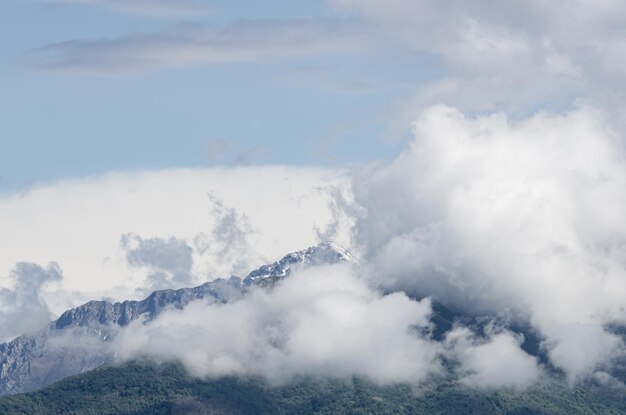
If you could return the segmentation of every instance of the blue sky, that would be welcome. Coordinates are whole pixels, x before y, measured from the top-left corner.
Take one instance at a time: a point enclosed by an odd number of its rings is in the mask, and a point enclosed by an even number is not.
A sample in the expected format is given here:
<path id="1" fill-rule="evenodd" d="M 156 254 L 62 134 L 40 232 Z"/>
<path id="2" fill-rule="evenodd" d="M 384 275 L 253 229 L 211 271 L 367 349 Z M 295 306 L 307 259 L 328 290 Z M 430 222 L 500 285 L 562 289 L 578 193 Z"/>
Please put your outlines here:
<path id="1" fill-rule="evenodd" d="M 564 14 L 562 1 L 532 2 L 517 0 L 497 5 L 482 0 L 469 4 L 459 0 L 391 0 L 387 2 L 372 0 L 267 1 L 261 2 L 194 0 L 5 0 L 0 15 L 0 192 L 24 190 L 38 183 L 115 171 L 222 165 L 273 164 L 335 166 L 394 158 L 411 136 L 411 125 L 427 106 L 448 104 L 471 116 L 499 112 L 520 120 L 538 111 L 561 112 L 588 105 L 605 110 L 619 127 L 623 128 L 624 97 L 620 87 L 625 80 L 623 68 L 625 10 L 619 0 L 575 1 Z"/>
<path id="2" fill-rule="evenodd" d="M 163 65 L 126 73 L 86 73 L 70 69 L 51 70 L 33 65 L 31 58 L 34 50 L 52 44 L 76 40 L 114 39 L 141 33 L 156 33 L 185 23 L 219 27 L 270 19 L 287 23 L 304 19 L 359 21 L 350 13 L 340 11 L 321 1 L 294 2 L 273 1 L 251 6 L 249 2 L 198 2 L 207 12 L 193 13 L 137 14 L 106 7 L 107 1 L 84 4 L 30 0 L 9 0 L 3 4 L 0 16 L 0 35 L 4 40 L 0 46 L 0 178 L 0 191 L 12 191 L 60 178 L 97 174 L 114 170 L 131 170 L 218 164 L 258 164 L 333 165 L 389 158 L 397 153 L 408 127 L 390 131 L 394 108 L 412 95 L 420 84 L 440 77 L 444 72 L 436 57 L 425 53 L 404 54 L 387 47 L 357 47 L 345 53 L 316 52 L 300 56 L 284 54 L 276 59 L 256 59 L 214 64 Z M 225 150 L 219 154 L 208 155 L 211 144 L 219 141 Z"/>

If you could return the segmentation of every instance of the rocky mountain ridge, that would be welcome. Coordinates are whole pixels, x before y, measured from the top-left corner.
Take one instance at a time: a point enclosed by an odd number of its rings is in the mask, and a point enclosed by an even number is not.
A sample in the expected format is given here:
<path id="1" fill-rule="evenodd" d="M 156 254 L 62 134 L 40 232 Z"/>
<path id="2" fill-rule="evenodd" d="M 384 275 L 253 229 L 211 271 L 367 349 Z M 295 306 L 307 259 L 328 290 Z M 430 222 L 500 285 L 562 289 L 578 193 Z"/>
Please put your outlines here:
<path id="1" fill-rule="evenodd" d="M 346 250 L 333 242 L 326 242 L 297 252 L 291 253 L 271 264 L 264 265 L 250 273 L 243 279 L 233 276 L 228 279 L 219 278 L 196 287 L 155 291 L 143 300 L 129 300 L 121 302 L 91 301 L 65 312 L 56 320 L 36 333 L 21 336 L 0 345 L 0 396 L 30 391 L 43 387 L 66 377 L 88 371 L 111 361 L 113 357 L 105 346 L 115 334 L 116 329 L 128 325 L 131 321 L 142 318 L 149 322 L 163 311 L 170 308 L 182 309 L 192 301 L 201 299 L 219 303 L 223 303 L 240 298 L 250 287 L 265 286 L 287 276 L 296 268 L 344 262 L 355 263 L 356 259 Z M 81 342 L 73 341 L 80 335 Z"/>

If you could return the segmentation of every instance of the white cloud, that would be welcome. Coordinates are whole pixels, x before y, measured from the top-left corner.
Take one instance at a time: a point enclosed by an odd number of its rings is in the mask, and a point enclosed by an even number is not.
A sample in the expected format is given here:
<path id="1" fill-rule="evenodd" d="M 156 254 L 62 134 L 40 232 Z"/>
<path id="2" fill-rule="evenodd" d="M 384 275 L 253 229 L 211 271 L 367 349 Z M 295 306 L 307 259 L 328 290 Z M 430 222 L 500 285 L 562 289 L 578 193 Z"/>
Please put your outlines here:
<path id="1" fill-rule="evenodd" d="M 459 327 L 447 334 L 446 339 L 447 346 L 451 348 L 461 363 L 461 382 L 472 387 L 490 389 L 510 388 L 519 390 L 527 387 L 539 380 L 541 373 L 536 357 L 531 356 L 521 349 L 521 338 L 508 331 L 497 333 L 486 339 L 478 339 L 466 328 Z"/>
<path id="2" fill-rule="evenodd" d="M 138 321 L 122 331 L 113 344 L 120 360 L 146 356 L 162 361 L 179 360 L 195 375 L 212 377 L 235 374 L 258 374 L 276 382 L 284 382 L 297 375 L 348 377 L 355 375 L 366 376 L 380 383 L 399 382 L 416 383 L 441 370 L 438 355 L 441 346 L 419 336 L 415 328 L 428 326 L 431 309 L 429 300 L 415 301 L 400 293 L 382 296 L 367 286 L 364 281 L 356 277 L 348 265 L 317 267 L 295 273 L 271 290 L 255 289 L 241 300 L 226 304 L 213 304 L 197 301 L 182 310 L 173 310 L 144 325 Z"/>
<path id="3" fill-rule="evenodd" d="M 626 285 L 626 218 L 626 164 L 623 139 L 608 127 L 602 113 L 586 108 L 559 115 L 541 113 L 520 121 L 511 121 L 503 114 L 469 117 L 450 107 L 438 106 L 428 109 L 414 124 L 415 138 L 397 159 L 390 163 L 363 170 L 354 179 L 355 200 L 368 211 L 355 224 L 355 241 L 361 245 L 363 257 L 371 261 L 374 275 L 383 286 L 403 289 L 418 295 L 430 295 L 459 310 L 472 313 L 509 314 L 513 317 L 527 319 L 547 337 L 555 363 L 573 375 L 594 367 L 609 356 L 614 336 L 596 337 L 598 341 L 580 342 L 578 336 L 563 334 L 584 326 L 602 334 L 604 325 L 612 321 L 625 321 Z M 572 356 L 587 355 L 587 363 L 577 362 Z"/>
<path id="4" fill-rule="evenodd" d="M 566 368 L 569 382 L 573 383 L 591 375 L 601 365 L 610 364 L 612 358 L 622 351 L 623 344 L 618 336 L 607 332 L 597 325 L 589 324 L 570 324 L 550 327 L 549 331 L 551 339 L 545 342 L 544 346 L 548 351 L 551 360 L 559 367 Z"/>
<path id="5" fill-rule="evenodd" d="M 329 204 L 331 196 L 324 188 L 346 187 L 347 182 L 342 172 L 336 170 L 281 167 L 251 168 L 177 169 L 150 172 L 120 173 L 63 181 L 35 188 L 23 195 L 16 194 L 0 196 L 0 244 L 3 248 L 0 264 L 0 286 L 10 286 L 9 273 L 16 262 L 25 261 L 42 264 L 55 260 L 64 269 L 64 279 L 58 289 L 66 290 L 65 295 L 52 287 L 45 290 L 45 297 L 54 313 L 58 313 L 82 301 L 109 296 L 119 299 L 135 298 L 135 288 L 144 288 L 146 275 L 155 267 L 128 267 L 127 252 L 120 243 L 122 236 L 131 233 L 145 241 L 175 239 L 192 247 L 193 266 L 191 272 L 194 281 L 199 283 L 216 278 L 249 271 L 266 262 L 277 260 L 285 254 L 318 243 L 316 228 L 326 226 L 332 219 Z M 237 234 L 223 232 L 228 223 L 239 226 Z M 196 238 L 201 234 L 209 235 L 208 246 Z M 216 210 L 215 197 L 221 200 L 221 208 Z"/>

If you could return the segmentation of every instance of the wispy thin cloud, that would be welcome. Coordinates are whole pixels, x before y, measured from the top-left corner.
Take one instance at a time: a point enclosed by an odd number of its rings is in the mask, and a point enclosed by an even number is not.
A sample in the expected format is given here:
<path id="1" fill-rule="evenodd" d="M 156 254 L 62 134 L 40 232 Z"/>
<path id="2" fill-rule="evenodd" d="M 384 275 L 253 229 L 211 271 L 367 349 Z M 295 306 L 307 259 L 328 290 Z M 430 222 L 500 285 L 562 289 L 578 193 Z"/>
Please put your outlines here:
<path id="1" fill-rule="evenodd" d="M 229 143 L 221 138 L 213 138 L 209 140 L 208 145 L 207 158 L 209 165 L 215 165 L 220 159 L 226 153 L 229 148 Z"/>
<path id="2" fill-rule="evenodd" d="M 167 17 L 178 18 L 199 15 L 207 13 L 209 9 L 208 5 L 202 2 L 191 0 L 40 0 L 45 3 L 82 5 L 99 7 L 116 12 L 121 13 L 141 15 L 157 17 Z"/>
<path id="3" fill-rule="evenodd" d="M 378 29 L 380 36 L 389 40 L 389 45 L 403 45 L 402 53 L 428 52 L 441 59 L 449 78 L 418 90 L 407 117 L 399 121 L 404 124 L 416 118 L 423 109 L 433 104 L 446 103 L 467 111 L 490 111 L 529 112 L 541 105 L 548 105 L 554 108 L 568 108 L 573 97 L 589 99 L 610 107 L 623 107 L 624 96 L 616 86 L 624 82 L 623 60 L 626 34 L 623 23 L 626 13 L 626 3 L 612 0 L 590 1 L 513 1 L 495 3 L 481 0 L 468 5 L 464 0 L 392 0 L 384 2 L 373 0 L 329 0 L 330 4 L 343 11 L 349 11 Z"/>
<path id="4" fill-rule="evenodd" d="M 265 146 L 257 145 L 250 148 L 240 151 L 235 157 L 232 163 L 237 166 L 246 165 L 251 165 L 261 163 L 267 160 L 271 155 L 269 150 Z"/>
<path id="5" fill-rule="evenodd" d="M 63 273 L 57 263 L 52 262 L 45 268 L 33 263 L 25 262 L 17 262 L 11 272 L 10 277 L 12 288 L 0 287 L 0 341 L 4 341 L 21 334 L 39 329 L 50 320 L 51 314 L 47 304 L 42 297 L 42 292 L 47 284 L 62 281 Z"/>
<path id="6" fill-rule="evenodd" d="M 304 20 L 243 20 L 224 26 L 185 23 L 159 32 L 142 33 L 111 39 L 86 40 L 80 39 L 45 45 L 26 53 L 23 62 L 39 69 L 94 74 L 123 74 L 146 71 L 165 66 L 176 66 L 200 64 L 221 64 L 275 61 L 280 59 L 349 53 L 361 49 L 360 37 L 363 33 L 360 26 L 344 20 L 308 19 Z"/>

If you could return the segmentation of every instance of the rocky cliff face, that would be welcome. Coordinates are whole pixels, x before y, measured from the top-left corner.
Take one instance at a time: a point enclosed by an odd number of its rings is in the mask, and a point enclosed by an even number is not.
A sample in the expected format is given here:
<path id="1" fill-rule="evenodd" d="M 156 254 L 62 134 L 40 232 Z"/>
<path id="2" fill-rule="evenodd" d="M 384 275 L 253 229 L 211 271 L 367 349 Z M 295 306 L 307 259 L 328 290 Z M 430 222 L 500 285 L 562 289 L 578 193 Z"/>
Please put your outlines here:
<path id="1" fill-rule="evenodd" d="M 163 311 L 170 308 L 182 309 L 195 299 L 223 303 L 241 298 L 250 287 L 272 285 L 276 280 L 286 277 L 294 268 L 343 262 L 357 262 L 346 250 L 333 243 L 324 243 L 317 246 L 289 254 L 277 262 L 263 266 L 247 275 L 244 279 L 234 276 L 227 280 L 219 279 L 191 288 L 155 291 L 143 300 L 111 303 L 107 301 L 93 301 L 66 311 L 57 319 L 37 333 L 21 336 L 11 341 L 0 344 L 0 396 L 34 390 L 55 382 L 65 377 L 88 371 L 111 361 L 113 357 L 107 344 L 115 335 L 118 328 L 128 325 L 131 321 L 141 318 L 147 321 L 156 317 Z"/>
<path id="2" fill-rule="evenodd" d="M 180 309 L 184 307 L 192 301 L 200 299 L 206 299 L 217 302 L 225 302 L 239 297 L 243 294 L 242 287 L 242 279 L 234 276 L 227 280 L 218 279 L 193 288 L 184 288 L 176 290 L 159 290 L 152 293 L 142 301 L 128 301 L 112 303 L 105 301 L 91 301 L 79 307 L 65 311 L 52 325 L 54 329 L 59 330 L 75 326 L 105 325 L 109 324 L 124 326 L 141 316 L 147 319 L 155 318 L 160 312 L 169 307 Z"/>

